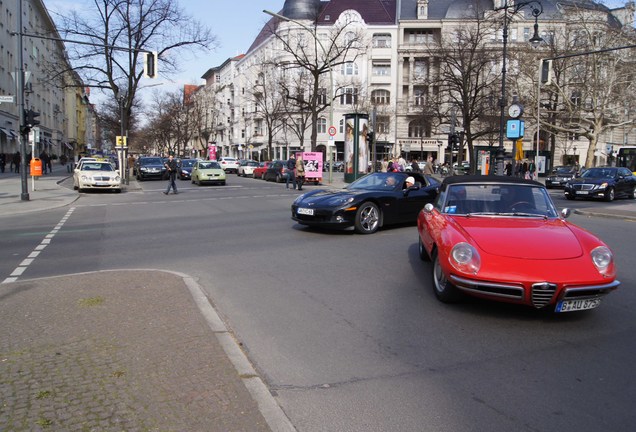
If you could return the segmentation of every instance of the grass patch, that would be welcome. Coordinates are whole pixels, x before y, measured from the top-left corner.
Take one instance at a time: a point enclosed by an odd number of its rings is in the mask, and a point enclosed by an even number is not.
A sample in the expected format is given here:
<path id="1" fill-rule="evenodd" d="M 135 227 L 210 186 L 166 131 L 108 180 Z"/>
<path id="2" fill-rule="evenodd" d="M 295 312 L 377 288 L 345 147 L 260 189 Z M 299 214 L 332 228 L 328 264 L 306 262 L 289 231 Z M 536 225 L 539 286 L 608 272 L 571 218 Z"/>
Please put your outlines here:
<path id="1" fill-rule="evenodd" d="M 43 427 L 47 427 L 52 425 L 54 423 L 50 420 L 45 418 L 39 418 L 35 423 L 40 426 Z"/>
<path id="2" fill-rule="evenodd" d="M 91 307 L 98 306 L 104 303 L 105 301 L 106 300 L 102 297 L 94 297 L 90 298 L 78 299 L 78 305 L 82 307 Z"/>
<path id="3" fill-rule="evenodd" d="M 36 398 L 37 399 L 45 399 L 51 397 L 51 395 L 52 395 L 50 391 L 46 390 L 47 391 L 41 391 L 37 393 Z"/>

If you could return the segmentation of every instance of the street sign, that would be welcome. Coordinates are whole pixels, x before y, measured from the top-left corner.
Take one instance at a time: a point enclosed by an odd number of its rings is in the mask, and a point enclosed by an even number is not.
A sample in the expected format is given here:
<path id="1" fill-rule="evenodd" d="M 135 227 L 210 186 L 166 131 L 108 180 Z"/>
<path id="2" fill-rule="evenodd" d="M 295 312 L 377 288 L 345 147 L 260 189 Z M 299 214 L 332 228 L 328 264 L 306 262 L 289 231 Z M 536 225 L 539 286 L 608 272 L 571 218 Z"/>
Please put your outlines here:
<path id="1" fill-rule="evenodd" d="M 125 136 L 116 136 L 116 147 L 122 147 L 127 145 L 127 137 Z"/>
<path id="2" fill-rule="evenodd" d="M 337 130 L 335 126 L 330 126 L 328 130 L 329 135 L 333 137 L 334 136 L 336 135 Z"/>
<path id="3" fill-rule="evenodd" d="M 0 103 L 14 103 L 14 96 L 12 95 L 0 95 Z"/>

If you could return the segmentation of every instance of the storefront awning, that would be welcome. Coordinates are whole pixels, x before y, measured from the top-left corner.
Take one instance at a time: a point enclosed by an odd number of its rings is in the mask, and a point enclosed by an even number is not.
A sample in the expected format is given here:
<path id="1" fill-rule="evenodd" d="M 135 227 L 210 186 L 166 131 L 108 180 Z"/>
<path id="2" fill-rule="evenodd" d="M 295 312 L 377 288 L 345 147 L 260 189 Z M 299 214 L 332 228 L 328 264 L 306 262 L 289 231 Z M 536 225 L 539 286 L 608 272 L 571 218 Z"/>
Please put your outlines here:
<path id="1" fill-rule="evenodd" d="M 18 134 L 13 130 L 11 130 L 13 129 L 9 130 L 9 132 L 11 135 L 13 139 L 17 139 L 18 138 Z"/>
<path id="2" fill-rule="evenodd" d="M 64 142 L 64 144 L 69 150 L 73 150 L 73 146 L 70 144 L 66 142 Z"/>

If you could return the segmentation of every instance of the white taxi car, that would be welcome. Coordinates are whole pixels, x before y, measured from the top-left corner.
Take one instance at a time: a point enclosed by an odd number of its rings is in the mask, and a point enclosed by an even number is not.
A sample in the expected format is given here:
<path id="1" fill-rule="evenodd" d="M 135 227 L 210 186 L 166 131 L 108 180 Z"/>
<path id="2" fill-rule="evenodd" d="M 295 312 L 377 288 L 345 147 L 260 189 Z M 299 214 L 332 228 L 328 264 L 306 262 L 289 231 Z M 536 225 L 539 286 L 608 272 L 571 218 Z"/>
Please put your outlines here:
<path id="1" fill-rule="evenodd" d="M 110 162 L 100 161 L 84 161 L 74 170 L 73 179 L 73 183 L 74 189 L 80 192 L 90 189 L 97 190 L 97 189 L 108 190 L 112 190 L 116 192 L 121 192 L 121 178 L 119 174 L 114 168 Z"/>

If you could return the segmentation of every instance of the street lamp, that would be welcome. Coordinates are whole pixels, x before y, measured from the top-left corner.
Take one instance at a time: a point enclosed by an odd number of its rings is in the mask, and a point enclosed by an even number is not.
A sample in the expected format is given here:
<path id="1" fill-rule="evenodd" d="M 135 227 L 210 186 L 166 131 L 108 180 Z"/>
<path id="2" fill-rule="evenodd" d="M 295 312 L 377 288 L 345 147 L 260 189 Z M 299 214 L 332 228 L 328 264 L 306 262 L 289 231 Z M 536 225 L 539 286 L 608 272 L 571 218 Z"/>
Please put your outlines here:
<path id="1" fill-rule="evenodd" d="M 329 123 L 328 128 L 333 127 L 333 73 L 332 64 L 327 51 L 314 30 L 302 23 L 298 21 L 273 12 L 268 10 L 263 10 L 264 13 L 277 18 L 283 21 L 295 23 L 306 30 L 311 34 L 322 50 L 328 65 L 330 78 L 329 101 Z M 332 150 L 331 145 L 327 145 L 329 156 L 329 183 L 332 183 L 333 164 L 332 157 Z"/>
<path id="2" fill-rule="evenodd" d="M 505 122 L 506 92 L 506 72 L 507 50 L 508 26 L 508 9 L 512 9 L 511 15 L 515 14 L 525 6 L 529 6 L 535 20 L 533 37 L 528 40 L 535 49 L 543 40 L 538 33 L 538 16 L 543 13 L 543 6 L 539 1 L 535 0 L 516 2 L 509 4 L 508 0 L 504 0 L 503 6 L 494 9 L 495 11 L 504 10 L 503 43 L 502 70 L 501 101 L 500 99 L 500 120 L 499 145 L 496 156 L 497 175 L 504 175 L 504 157 L 505 153 L 504 144 Z"/>

